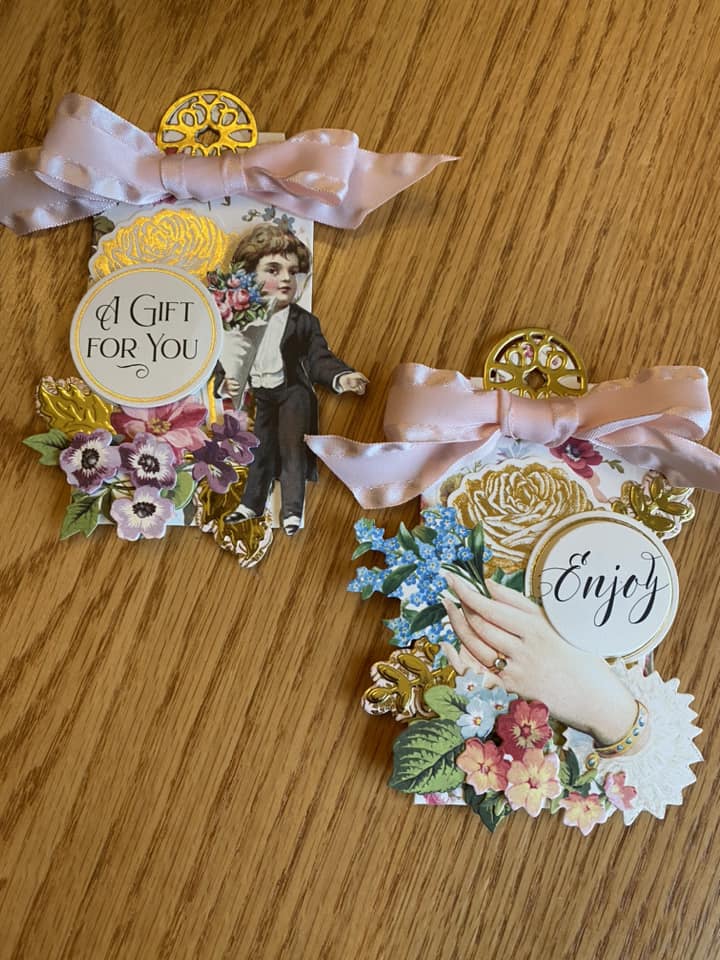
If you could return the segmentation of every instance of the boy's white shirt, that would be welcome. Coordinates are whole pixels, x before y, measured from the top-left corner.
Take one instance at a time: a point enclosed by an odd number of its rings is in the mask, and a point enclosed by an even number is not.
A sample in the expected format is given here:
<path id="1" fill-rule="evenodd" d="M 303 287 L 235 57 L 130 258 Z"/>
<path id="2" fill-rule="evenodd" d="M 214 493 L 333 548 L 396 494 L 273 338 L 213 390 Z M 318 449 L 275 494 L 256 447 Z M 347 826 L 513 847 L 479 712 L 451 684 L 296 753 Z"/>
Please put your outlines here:
<path id="1" fill-rule="evenodd" d="M 286 329 L 289 316 L 289 306 L 273 314 L 269 320 L 263 336 L 257 348 L 250 372 L 249 378 L 250 386 L 271 389 L 282 385 L 285 380 L 284 367 L 281 349 L 281 344 Z"/>

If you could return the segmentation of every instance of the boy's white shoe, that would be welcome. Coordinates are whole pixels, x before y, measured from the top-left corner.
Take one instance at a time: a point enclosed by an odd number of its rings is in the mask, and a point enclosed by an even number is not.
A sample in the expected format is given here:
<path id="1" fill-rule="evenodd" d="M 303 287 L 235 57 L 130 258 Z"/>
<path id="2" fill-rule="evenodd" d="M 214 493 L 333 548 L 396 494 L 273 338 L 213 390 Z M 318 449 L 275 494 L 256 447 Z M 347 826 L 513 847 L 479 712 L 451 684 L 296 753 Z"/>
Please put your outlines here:
<path id="1" fill-rule="evenodd" d="M 256 514 L 251 509 L 241 504 L 233 512 L 227 515 L 224 519 L 224 524 L 231 524 L 240 522 L 244 520 L 256 517 Z"/>
<path id="2" fill-rule="evenodd" d="M 282 523 L 286 535 L 291 536 L 295 535 L 299 530 L 301 526 L 301 518 L 295 515 L 291 515 L 283 520 Z"/>

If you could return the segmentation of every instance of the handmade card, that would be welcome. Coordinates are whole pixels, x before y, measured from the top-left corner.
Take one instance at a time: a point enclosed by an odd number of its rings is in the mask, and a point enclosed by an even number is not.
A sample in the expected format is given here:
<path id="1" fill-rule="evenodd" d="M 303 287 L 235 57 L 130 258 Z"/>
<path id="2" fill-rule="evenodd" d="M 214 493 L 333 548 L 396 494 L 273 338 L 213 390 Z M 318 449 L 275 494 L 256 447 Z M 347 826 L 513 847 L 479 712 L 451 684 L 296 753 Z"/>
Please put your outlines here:
<path id="1" fill-rule="evenodd" d="M 671 630 L 679 599 L 678 578 L 666 544 L 694 515 L 691 486 L 718 488 L 718 458 L 697 444 L 710 422 L 705 374 L 696 368 L 654 368 L 631 380 L 588 386 L 582 365 L 569 344 L 547 330 L 518 330 L 492 349 L 483 379 L 409 364 L 398 370 L 388 401 L 385 429 L 391 443 L 364 445 L 333 438 L 313 438 L 311 445 L 366 506 L 388 506 L 422 493 L 420 524 L 388 535 L 367 518 L 357 522 L 355 558 L 377 556 L 382 562 L 359 567 L 349 588 L 366 599 L 378 592 L 400 605 L 384 622 L 395 652 L 371 668 L 372 682 L 362 706 L 373 715 L 389 714 L 406 726 L 395 741 L 391 786 L 425 805 L 466 804 L 491 831 L 512 813 L 561 813 L 564 823 L 588 833 L 618 810 L 628 825 L 644 810 L 662 818 L 668 805 L 682 803 L 682 789 L 695 780 L 691 766 L 700 760 L 690 696 L 654 671 L 653 652 Z"/>
<path id="2" fill-rule="evenodd" d="M 316 463 L 303 437 L 318 430 L 317 386 L 338 394 L 364 394 L 368 379 L 332 352 L 312 311 L 313 220 L 355 227 L 371 209 L 445 159 L 406 155 L 383 158 L 359 149 L 355 135 L 344 131 L 313 131 L 285 140 L 277 134 L 259 134 L 247 104 L 222 91 L 200 91 L 177 100 L 166 112 L 155 140 L 91 100 L 66 96 L 40 155 L 29 150 L 5 156 L 5 166 L 17 179 L 0 176 L 0 206 L 4 222 L 23 232 L 86 215 L 95 216 L 89 290 L 75 312 L 69 344 L 80 379 L 45 377 L 37 389 L 37 407 L 48 428 L 25 441 L 41 454 L 40 463 L 59 466 L 72 491 L 61 538 L 112 524 L 122 540 L 157 539 L 172 525 L 197 525 L 246 566 L 258 563 L 269 549 L 274 527 L 293 537 L 304 523 L 306 482 L 316 478 Z"/>

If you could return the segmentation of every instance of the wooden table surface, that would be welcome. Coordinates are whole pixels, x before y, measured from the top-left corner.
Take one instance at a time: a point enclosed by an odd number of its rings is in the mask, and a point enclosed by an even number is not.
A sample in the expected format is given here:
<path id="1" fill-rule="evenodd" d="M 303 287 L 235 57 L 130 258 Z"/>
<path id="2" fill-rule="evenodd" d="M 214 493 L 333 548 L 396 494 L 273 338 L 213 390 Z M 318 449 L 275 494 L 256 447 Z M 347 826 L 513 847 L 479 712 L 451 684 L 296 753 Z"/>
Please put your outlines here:
<path id="1" fill-rule="evenodd" d="M 645 814 L 627 831 L 617 816 L 586 839 L 554 818 L 514 816 L 492 837 L 467 810 L 418 808 L 387 788 L 395 723 L 366 716 L 358 706 L 371 663 L 388 652 L 381 617 L 395 615 L 392 601 L 362 602 L 346 592 L 358 505 L 325 469 L 309 497 L 309 528 L 292 542 L 281 535 L 256 572 L 241 570 L 197 530 L 174 531 L 162 542 L 123 543 L 110 531 L 57 541 L 68 490 L 55 470 L 42 469 L 20 439 L 42 428 L 34 413 L 33 389 L 40 376 L 73 374 L 67 343 L 72 312 L 84 290 L 90 227 L 83 223 L 26 238 L 0 234 L 2 329 L 2 522 L 0 670 L 0 958 L 393 958 L 715 958 L 720 951 L 718 794 L 720 761 L 718 504 L 713 493 L 696 495 L 697 518 L 671 546 L 684 592 L 678 617 L 655 662 L 695 695 L 705 761 L 683 804 L 660 822 Z M 0 7 L 1 150 L 39 144 L 61 94 L 72 90 L 94 97 L 148 130 L 168 104 L 184 92 L 212 85 L 235 91 L 253 106 L 262 129 L 292 132 L 323 126 L 354 128 L 369 149 L 450 152 L 462 157 L 377 212 L 355 233 L 316 228 L 315 307 L 332 347 L 372 379 L 367 399 L 322 398 L 325 431 L 379 440 L 385 393 L 393 366 L 408 359 L 479 373 L 488 346 L 504 332 L 522 325 L 550 327 L 574 341 L 595 380 L 625 375 L 652 364 L 703 364 L 719 400 L 720 4 L 711 0 L 598 2 L 377 0 L 208 4 L 5 0 Z M 391 527 L 416 515 L 413 504 L 377 516 Z"/>

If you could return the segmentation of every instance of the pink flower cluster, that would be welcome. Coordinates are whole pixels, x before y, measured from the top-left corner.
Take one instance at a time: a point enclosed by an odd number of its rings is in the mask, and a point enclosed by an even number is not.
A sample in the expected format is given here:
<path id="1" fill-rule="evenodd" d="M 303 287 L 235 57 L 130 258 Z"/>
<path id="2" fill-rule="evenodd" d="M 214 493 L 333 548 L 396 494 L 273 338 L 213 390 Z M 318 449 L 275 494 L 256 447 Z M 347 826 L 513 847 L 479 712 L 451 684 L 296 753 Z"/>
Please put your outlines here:
<path id="1" fill-rule="evenodd" d="M 523 808 L 532 817 L 537 817 L 548 802 L 561 797 L 564 789 L 560 779 L 560 756 L 553 750 L 545 751 L 552 738 L 548 707 L 537 701 L 528 702 L 518 699 L 511 702 L 508 712 L 498 718 L 494 729 L 500 740 L 500 746 L 490 740 L 468 739 L 455 764 L 465 773 L 465 781 L 479 795 L 492 791 L 504 795 L 512 811 Z M 585 794 L 574 790 L 558 801 L 564 812 L 564 824 L 578 827 L 585 836 L 596 824 L 605 822 L 612 809 L 597 792 Z M 638 793 L 633 787 L 625 785 L 625 773 L 617 773 L 606 776 L 603 789 L 609 803 L 621 810 L 630 810 Z"/>
<path id="2" fill-rule="evenodd" d="M 559 779 L 559 757 L 555 752 L 545 753 L 543 749 L 551 739 L 548 707 L 537 701 L 528 702 L 518 699 L 511 702 L 508 713 L 499 717 L 495 728 L 501 742 L 499 747 L 490 741 L 468 740 L 456 763 L 466 774 L 466 780 L 479 795 L 490 790 L 504 793 L 513 811 L 524 807 L 531 817 L 537 817 L 547 801 L 561 795 L 563 789 Z"/>

